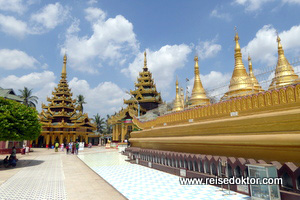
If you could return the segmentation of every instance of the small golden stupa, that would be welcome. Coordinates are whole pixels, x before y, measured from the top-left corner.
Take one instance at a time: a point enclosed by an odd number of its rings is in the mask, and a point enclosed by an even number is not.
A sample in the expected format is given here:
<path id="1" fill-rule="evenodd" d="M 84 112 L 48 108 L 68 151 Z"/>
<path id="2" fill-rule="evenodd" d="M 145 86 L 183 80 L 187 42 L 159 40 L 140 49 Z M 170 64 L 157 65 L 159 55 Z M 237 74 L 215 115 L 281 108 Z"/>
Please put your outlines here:
<path id="1" fill-rule="evenodd" d="M 210 103 L 210 100 L 207 98 L 206 93 L 203 87 L 202 83 L 200 79 L 199 71 L 198 60 L 198 56 L 195 56 L 194 61 L 195 61 L 194 72 L 194 84 L 192 92 L 192 95 L 190 101 L 192 106 L 199 105 L 206 105 Z"/>
<path id="2" fill-rule="evenodd" d="M 255 76 L 254 75 L 253 71 L 251 58 L 249 54 L 248 57 L 248 62 L 249 72 L 249 76 L 251 80 L 253 87 L 256 92 L 259 92 L 264 91 L 259 84 Z"/>
<path id="3" fill-rule="evenodd" d="M 178 77 L 176 80 L 176 97 L 174 101 L 174 104 L 172 112 L 173 111 L 179 111 L 183 110 L 182 97 L 181 98 L 178 84 Z"/>
<path id="4" fill-rule="evenodd" d="M 286 58 L 284 54 L 284 51 L 280 42 L 281 40 L 279 36 L 277 36 L 278 48 L 278 60 L 275 72 L 275 76 L 272 80 L 271 85 L 270 83 L 269 90 L 270 90 L 288 85 L 293 84 L 300 82 L 298 75 L 296 75 L 293 68 L 290 64 Z"/>
<path id="5" fill-rule="evenodd" d="M 235 52 L 234 56 L 235 60 L 235 65 L 229 87 L 229 91 L 225 93 L 225 94 L 222 98 L 222 100 L 224 100 L 247 95 L 257 92 L 257 90 L 254 90 L 254 88 L 251 80 L 244 66 L 242 59 L 242 55 L 240 46 L 238 42 L 239 38 L 237 31 L 234 39 L 236 44 L 235 48 Z"/>

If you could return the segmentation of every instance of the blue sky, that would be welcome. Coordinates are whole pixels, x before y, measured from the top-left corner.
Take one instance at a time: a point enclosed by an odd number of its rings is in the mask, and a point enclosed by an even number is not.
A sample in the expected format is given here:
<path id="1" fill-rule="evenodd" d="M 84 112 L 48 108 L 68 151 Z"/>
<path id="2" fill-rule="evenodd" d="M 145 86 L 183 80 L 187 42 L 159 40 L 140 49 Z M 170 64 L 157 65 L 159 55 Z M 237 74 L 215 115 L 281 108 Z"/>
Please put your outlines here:
<path id="1" fill-rule="evenodd" d="M 82 93 L 86 98 L 85 110 L 91 117 L 98 112 L 102 115 L 111 114 L 123 107 L 123 98 L 128 98 L 125 92 L 134 88 L 134 82 L 143 65 L 143 52 L 147 50 L 148 60 L 148 66 L 154 77 L 158 89 L 161 93 L 164 101 L 171 101 L 175 95 L 175 80 L 177 75 L 182 88 L 186 85 L 185 78 L 191 79 L 189 85 L 191 90 L 193 76 L 194 56 L 198 54 L 201 77 L 205 89 L 209 90 L 221 87 L 226 91 L 234 66 L 234 27 L 236 26 L 239 34 L 245 66 L 247 67 L 247 54 L 251 55 L 254 69 L 258 73 L 269 67 L 275 67 L 277 58 L 276 30 L 279 33 L 287 58 L 300 57 L 300 15 L 298 11 L 300 7 L 300 0 L 260 0 L 203 1 L 194 0 L 184 1 L 160 0 L 146 1 L 133 0 L 87 1 L 80 1 L 0 0 L 0 86 L 4 88 L 12 88 L 17 91 L 25 86 L 33 89 L 34 94 L 38 96 L 40 101 L 45 103 L 46 95 L 51 96 L 54 86 L 59 82 L 61 70 L 63 54 L 67 52 L 68 58 L 67 70 L 69 84 L 75 96 Z M 212 95 L 218 94 L 216 89 Z"/>

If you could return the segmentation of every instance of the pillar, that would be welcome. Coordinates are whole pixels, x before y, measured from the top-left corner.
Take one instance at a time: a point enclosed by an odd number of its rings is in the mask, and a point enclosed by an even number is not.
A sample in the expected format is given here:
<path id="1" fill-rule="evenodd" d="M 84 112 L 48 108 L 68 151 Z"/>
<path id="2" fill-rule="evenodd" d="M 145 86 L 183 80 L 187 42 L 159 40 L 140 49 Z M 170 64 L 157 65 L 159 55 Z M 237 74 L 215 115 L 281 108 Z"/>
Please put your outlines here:
<path id="1" fill-rule="evenodd" d="M 37 147 L 38 143 L 38 138 L 40 137 L 36 138 L 35 143 L 35 147 Z"/>
<path id="2" fill-rule="evenodd" d="M 116 125 L 113 125 L 112 129 L 113 127 L 113 132 L 112 137 L 113 135 L 112 140 L 115 141 L 116 139 Z"/>
<path id="3" fill-rule="evenodd" d="M 125 133 L 126 127 L 127 126 L 122 123 L 121 130 L 121 142 L 124 142 L 125 138 L 125 134 L 127 133 Z"/>
<path id="4" fill-rule="evenodd" d="M 67 139 L 67 143 L 70 143 L 70 134 L 68 132 Z"/>
<path id="5" fill-rule="evenodd" d="M 46 136 L 46 148 L 50 147 L 49 146 L 50 139 L 50 135 L 48 133 Z"/>
<path id="6" fill-rule="evenodd" d="M 85 139 L 85 143 L 88 144 L 88 134 L 86 134 Z"/>
<path id="7" fill-rule="evenodd" d="M 55 141 L 55 136 L 53 132 L 52 137 L 52 144 L 54 147 Z"/>
<path id="8" fill-rule="evenodd" d="M 72 142 L 75 142 L 76 140 L 76 134 L 74 134 L 73 133 Z"/>
<path id="9" fill-rule="evenodd" d="M 28 147 L 32 148 L 32 146 L 33 140 L 30 140 L 30 146 Z"/>
<path id="10" fill-rule="evenodd" d="M 62 144 L 63 142 L 63 134 L 61 132 L 59 139 L 59 144 Z"/>

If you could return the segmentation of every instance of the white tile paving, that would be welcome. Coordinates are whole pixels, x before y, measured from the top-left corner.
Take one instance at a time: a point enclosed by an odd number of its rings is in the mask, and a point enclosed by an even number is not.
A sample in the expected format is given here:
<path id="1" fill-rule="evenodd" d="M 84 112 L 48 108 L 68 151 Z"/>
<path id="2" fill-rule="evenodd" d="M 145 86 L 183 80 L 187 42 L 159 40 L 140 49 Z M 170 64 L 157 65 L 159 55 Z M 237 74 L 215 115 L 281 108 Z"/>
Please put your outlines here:
<path id="1" fill-rule="evenodd" d="M 178 176 L 173 175 L 149 168 L 134 164 L 131 164 L 125 161 L 126 157 L 116 152 L 102 152 L 100 153 L 77 155 L 84 162 L 93 170 L 108 182 L 128 199 L 133 200 L 207 200 L 229 200 L 250 199 L 248 196 L 236 193 L 235 195 L 223 196 L 224 193 L 217 190 L 220 188 L 209 185 L 180 185 Z"/>
<path id="2" fill-rule="evenodd" d="M 36 165 L 24 167 L 18 173 L 13 176 L 0 186 L 0 200 L 63 200 L 67 198 L 64 183 L 64 175 L 62 163 L 60 155 L 53 155 L 51 156 L 38 156 L 33 162 L 41 161 L 41 163 Z"/>

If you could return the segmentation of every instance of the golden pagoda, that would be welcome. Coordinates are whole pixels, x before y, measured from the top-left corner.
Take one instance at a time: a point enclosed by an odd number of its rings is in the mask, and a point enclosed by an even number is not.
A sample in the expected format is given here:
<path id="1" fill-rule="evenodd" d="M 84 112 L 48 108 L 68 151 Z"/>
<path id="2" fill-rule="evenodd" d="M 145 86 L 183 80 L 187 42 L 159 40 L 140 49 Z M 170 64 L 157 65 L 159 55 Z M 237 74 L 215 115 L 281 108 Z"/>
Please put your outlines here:
<path id="1" fill-rule="evenodd" d="M 238 41 L 239 37 L 237 31 L 234 39 L 236 44 L 235 47 L 235 52 L 234 56 L 235 60 L 235 65 L 229 87 L 229 91 L 222 97 L 222 100 L 230 99 L 235 97 L 244 96 L 258 92 L 253 86 L 252 82 L 244 66 L 242 59 L 242 55 L 240 46 Z"/>
<path id="2" fill-rule="evenodd" d="M 181 94 L 180 95 L 181 91 L 179 90 L 178 81 L 178 77 L 176 80 L 176 95 L 173 106 L 173 110 L 171 111 L 179 111 L 183 110 L 183 106 Z"/>
<path id="3" fill-rule="evenodd" d="M 296 75 L 293 68 L 290 64 L 286 58 L 284 54 L 284 51 L 280 42 L 281 40 L 279 36 L 277 36 L 278 48 L 278 60 L 275 72 L 275 77 L 273 78 L 271 83 L 269 87 L 269 90 L 282 87 L 288 85 L 298 83 L 300 82 L 298 75 Z"/>
<path id="4" fill-rule="evenodd" d="M 88 142 L 88 136 L 93 133 L 96 128 L 94 124 L 90 122 L 88 115 L 81 112 L 79 107 L 75 107 L 76 100 L 72 98 L 72 94 L 70 90 L 66 79 L 67 75 L 66 69 L 67 57 L 65 54 L 63 61 L 63 64 L 61 76 L 61 79 L 59 83 L 52 93 L 53 97 L 51 98 L 47 97 L 48 105 L 42 104 L 42 111 L 39 116 L 42 126 L 42 133 L 40 137 L 35 141 L 35 146 L 45 146 L 54 145 L 55 142 L 64 143 L 68 143 L 71 141 L 81 141 Z"/>
<path id="5" fill-rule="evenodd" d="M 263 90 L 259 84 L 255 76 L 254 75 L 253 71 L 251 58 L 249 54 L 248 57 L 248 62 L 249 72 L 249 76 L 253 85 L 254 90 L 259 92 L 263 91 Z"/>
<path id="6" fill-rule="evenodd" d="M 162 103 L 161 94 L 157 92 L 156 87 L 152 78 L 152 73 L 148 70 L 147 63 L 146 52 L 144 52 L 144 64 L 143 71 L 139 73 L 139 76 L 137 80 L 139 82 L 134 84 L 136 89 L 134 91 L 130 90 L 130 93 L 133 97 L 128 100 L 124 100 L 125 105 L 126 104 L 131 104 L 137 101 L 139 102 L 140 106 L 146 110 L 147 111 L 158 107 L 158 104 Z"/>
<path id="7" fill-rule="evenodd" d="M 192 106 L 199 105 L 206 105 L 210 103 L 209 99 L 207 98 L 206 93 L 201 82 L 199 72 L 198 60 L 198 56 L 195 56 L 194 61 L 195 61 L 194 72 L 194 86 L 192 91 L 192 95 L 190 101 Z"/>

